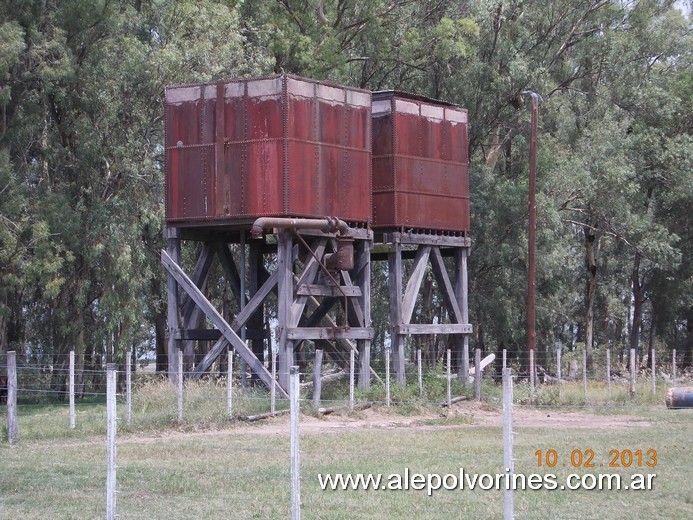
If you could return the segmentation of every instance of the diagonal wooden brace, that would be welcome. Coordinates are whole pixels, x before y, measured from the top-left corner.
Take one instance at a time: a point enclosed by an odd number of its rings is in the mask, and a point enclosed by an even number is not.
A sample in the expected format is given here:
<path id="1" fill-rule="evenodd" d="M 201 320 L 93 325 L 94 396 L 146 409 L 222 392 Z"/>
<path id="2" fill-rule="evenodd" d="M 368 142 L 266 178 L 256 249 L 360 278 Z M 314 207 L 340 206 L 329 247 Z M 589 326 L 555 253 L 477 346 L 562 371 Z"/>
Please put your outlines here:
<path id="1" fill-rule="evenodd" d="M 236 317 L 230 325 L 233 331 L 237 333 L 243 327 L 269 294 L 276 287 L 278 280 L 278 273 L 275 271 L 267 280 L 256 294 L 249 300 L 244 308 Z M 223 335 L 215 344 L 199 364 L 195 368 L 191 378 L 196 379 L 206 372 L 226 347 L 228 342 Z"/>
<path id="2" fill-rule="evenodd" d="M 269 372 L 209 301 L 195 285 L 186 274 L 163 249 L 161 255 L 162 263 L 167 270 L 171 274 L 186 293 L 190 296 L 229 343 L 268 387 L 275 384 L 276 388 L 283 397 L 288 398 L 287 392 L 274 380 Z"/>

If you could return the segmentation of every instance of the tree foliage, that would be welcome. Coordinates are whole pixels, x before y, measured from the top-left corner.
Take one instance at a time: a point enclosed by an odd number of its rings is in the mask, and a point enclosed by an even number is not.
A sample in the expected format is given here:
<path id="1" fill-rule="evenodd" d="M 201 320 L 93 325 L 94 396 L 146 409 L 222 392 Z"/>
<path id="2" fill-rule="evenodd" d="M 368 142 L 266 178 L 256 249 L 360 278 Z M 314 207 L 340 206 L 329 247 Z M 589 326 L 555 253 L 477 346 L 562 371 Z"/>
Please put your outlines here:
<path id="1" fill-rule="evenodd" d="M 68 350 L 76 347 L 82 363 L 96 363 L 133 345 L 149 346 L 164 315 L 164 282 L 156 253 L 162 245 L 163 193 L 163 90 L 166 85 L 283 71 L 373 89 L 400 89 L 454 102 L 469 110 L 473 234 L 470 317 L 477 331 L 475 343 L 483 348 L 524 349 L 525 327 L 528 114 L 525 89 L 542 93 L 539 162 L 538 340 L 544 352 L 587 342 L 587 349 L 638 347 L 641 337 L 652 337 L 670 348 L 687 349 L 687 363 L 693 364 L 693 274 L 691 263 L 693 182 L 691 129 L 693 108 L 690 11 L 670 1 L 406 0 L 225 1 L 95 0 L 7 1 L 0 8 L 0 351 L 15 348 L 49 363 L 62 363 Z"/>

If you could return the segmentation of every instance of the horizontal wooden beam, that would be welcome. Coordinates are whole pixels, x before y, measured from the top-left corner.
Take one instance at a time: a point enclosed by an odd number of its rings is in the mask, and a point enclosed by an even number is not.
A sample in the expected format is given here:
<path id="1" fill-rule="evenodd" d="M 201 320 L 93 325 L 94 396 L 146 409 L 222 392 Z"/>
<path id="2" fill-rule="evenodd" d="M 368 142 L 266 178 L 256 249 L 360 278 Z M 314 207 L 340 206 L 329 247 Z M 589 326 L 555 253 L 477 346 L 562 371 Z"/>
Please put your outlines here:
<path id="1" fill-rule="evenodd" d="M 341 339 L 364 340 L 372 340 L 374 336 L 374 328 L 340 328 L 318 327 L 297 327 L 295 328 L 290 328 L 287 332 L 288 339 L 295 340 L 336 340 Z"/>
<path id="2" fill-rule="evenodd" d="M 174 333 L 174 338 L 178 340 L 187 340 L 210 341 L 217 341 L 221 336 L 221 332 L 216 329 L 177 329 Z"/>
<path id="3" fill-rule="evenodd" d="M 174 338 L 178 340 L 211 341 L 216 341 L 222 337 L 221 332 L 217 329 L 179 329 L 174 332 Z M 252 329 L 246 328 L 245 336 L 247 340 L 263 339 L 267 339 L 267 331 L 263 329 Z"/>
<path id="4" fill-rule="evenodd" d="M 473 328 L 471 324 L 403 324 L 394 326 L 394 332 L 399 335 L 451 334 L 470 334 L 473 332 Z"/>
<path id="5" fill-rule="evenodd" d="M 298 287 L 295 295 L 304 296 L 336 297 L 338 298 L 344 296 L 351 297 L 360 297 L 362 294 L 360 287 L 356 286 L 334 286 L 311 284 L 305 284 Z"/>
<path id="6" fill-rule="evenodd" d="M 395 232 L 393 233 L 385 233 L 383 236 L 383 241 L 392 243 L 397 242 L 403 244 L 426 245 L 448 247 L 471 247 L 471 239 L 467 237 L 444 236 L 408 233 Z"/>

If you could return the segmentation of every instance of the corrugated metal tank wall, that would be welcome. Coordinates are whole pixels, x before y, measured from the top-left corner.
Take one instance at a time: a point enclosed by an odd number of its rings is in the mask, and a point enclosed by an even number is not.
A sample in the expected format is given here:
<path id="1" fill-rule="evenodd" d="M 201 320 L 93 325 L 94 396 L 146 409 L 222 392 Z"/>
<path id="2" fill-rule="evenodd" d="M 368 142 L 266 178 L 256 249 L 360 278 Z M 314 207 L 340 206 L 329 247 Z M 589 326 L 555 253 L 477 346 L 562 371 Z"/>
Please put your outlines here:
<path id="1" fill-rule="evenodd" d="M 166 217 L 168 225 L 179 225 L 245 221 L 261 216 L 318 217 L 334 215 L 351 222 L 368 223 L 371 217 L 371 92 L 287 75 L 172 87 L 166 89 Z"/>
<path id="2" fill-rule="evenodd" d="M 465 234 L 469 231 L 469 196 L 467 111 L 451 104 L 399 92 L 389 91 L 373 93 L 372 125 L 373 139 L 373 228 L 410 229 L 426 231 L 446 231 Z"/>

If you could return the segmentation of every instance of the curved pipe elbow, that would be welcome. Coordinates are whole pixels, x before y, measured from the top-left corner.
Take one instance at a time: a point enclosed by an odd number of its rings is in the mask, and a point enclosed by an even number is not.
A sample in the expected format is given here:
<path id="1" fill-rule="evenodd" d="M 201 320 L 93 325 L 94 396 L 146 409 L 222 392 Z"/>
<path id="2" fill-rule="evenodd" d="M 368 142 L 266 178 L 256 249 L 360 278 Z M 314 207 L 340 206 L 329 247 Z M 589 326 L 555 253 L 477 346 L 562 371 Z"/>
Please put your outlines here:
<path id="1" fill-rule="evenodd" d="M 256 239 L 261 237 L 264 231 L 271 228 L 278 228 L 298 230 L 303 229 L 316 229 L 328 233 L 338 232 L 340 236 L 350 236 L 351 229 L 347 223 L 336 217 L 329 217 L 322 219 L 308 219 L 288 218 L 266 217 L 259 217 L 253 224 L 251 230 L 251 237 Z"/>

